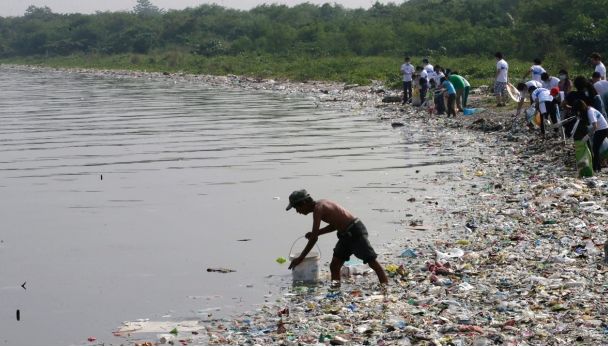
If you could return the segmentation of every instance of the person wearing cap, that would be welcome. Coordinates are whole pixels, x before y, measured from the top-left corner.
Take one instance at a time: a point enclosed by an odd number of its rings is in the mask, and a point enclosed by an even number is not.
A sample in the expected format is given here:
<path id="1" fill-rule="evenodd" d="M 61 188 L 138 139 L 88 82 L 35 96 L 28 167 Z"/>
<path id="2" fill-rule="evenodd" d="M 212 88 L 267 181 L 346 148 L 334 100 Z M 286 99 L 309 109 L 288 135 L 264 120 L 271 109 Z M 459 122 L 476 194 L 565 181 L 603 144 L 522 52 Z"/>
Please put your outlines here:
<path id="1" fill-rule="evenodd" d="M 545 135 L 545 122 L 544 120 L 550 116 L 553 123 L 557 123 L 556 106 L 554 102 L 554 98 L 550 91 L 545 88 L 537 88 L 533 86 L 529 88 L 529 92 L 532 100 L 535 104 L 541 115 L 541 125 L 540 123 L 542 137 L 546 136 Z"/>
<path id="2" fill-rule="evenodd" d="M 313 213 L 313 222 L 312 231 L 305 234 L 308 242 L 303 251 L 289 264 L 289 269 L 293 269 L 304 260 L 317 241 L 319 236 L 330 232 L 337 231 L 338 241 L 334 249 L 332 260 L 330 264 L 331 279 L 334 286 L 340 286 L 340 271 L 343 265 L 353 254 L 371 267 L 376 273 L 381 284 L 388 285 L 388 279 L 384 270 L 377 260 L 377 256 L 368 239 L 368 233 L 363 223 L 343 207 L 332 201 L 324 199 L 316 201 L 304 189 L 292 192 L 289 198 L 289 203 L 286 210 L 295 209 L 297 213 L 305 215 Z M 326 222 L 327 226 L 320 228 L 321 222 Z"/>

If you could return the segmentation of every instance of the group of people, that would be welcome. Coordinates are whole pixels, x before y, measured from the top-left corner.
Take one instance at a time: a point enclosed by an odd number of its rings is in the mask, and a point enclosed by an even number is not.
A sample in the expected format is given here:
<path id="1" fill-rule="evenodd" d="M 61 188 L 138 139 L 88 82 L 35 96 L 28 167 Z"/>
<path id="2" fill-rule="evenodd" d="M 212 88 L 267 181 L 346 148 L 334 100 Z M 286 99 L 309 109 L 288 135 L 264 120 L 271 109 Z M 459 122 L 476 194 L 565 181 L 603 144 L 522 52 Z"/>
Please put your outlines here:
<path id="1" fill-rule="evenodd" d="M 423 65 L 415 67 L 412 65 L 410 57 L 405 57 L 405 61 L 401 66 L 400 70 L 403 76 L 403 104 L 410 103 L 419 106 L 426 106 L 431 110 L 440 115 L 446 112 L 448 116 L 456 117 L 457 112 L 463 112 L 466 107 L 470 90 L 470 83 L 462 76 L 458 74 L 458 72 L 445 69 L 438 65 L 432 66 L 426 58 L 422 60 Z M 414 86 L 419 91 L 418 100 L 414 100 L 413 90 Z"/>
<path id="2" fill-rule="evenodd" d="M 576 140 L 581 140 L 587 135 L 590 140 L 588 144 L 591 150 L 594 171 L 601 172 L 600 147 L 608 135 L 608 82 L 606 78 L 606 68 L 599 53 L 593 53 L 590 57 L 591 63 L 596 67 L 591 79 L 578 75 L 572 82 L 566 69 L 560 69 L 555 77 L 543 68 L 541 59 L 534 59 L 532 64 L 515 88 L 519 92 L 520 98 L 517 106 L 516 117 L 520 116 L 527 99 L 540 115 L 540 134 L 544 139 L 546 132 L 546 120 L 550 119 L 556 132 L 559 126 L 563 126 L 566 134 Z M 456 116 L 457 112 L 463 112 L 466 107 L 470 90 L 470 83 L 455 71 L 430 64 L 428 59 L 423 59 L 420 67 L 412 65 L 410 57 L 405 57 L 404 62 L 399 70 L 403 76 L 403 104 L 410 103 L 416 106 L 426 106 L 435 113 L 440 115 L 446 112 L 448 116 Z M 508 89 L 513 87 L 509 82 L 509 65 L 500 51 L 495 54 L 496 64 L 493 91 L 496 98 L 496 107 L 503 107 L 514 91 Z M 414 87 L 420 93 L 413 93 Z"/>
<path id="3" fill-rule="evenodd" d="M 517 88 L 520 94 L 520 99 L 515 116 L 520 116 L 526 97 L 540 116 L 541 137 L 545 137 L 545 120 L 550 119 L 552 124 L 556 124 L 553 130 L 558 131 L 558 125 L 563 127 L 566 135 L 577 141 L 584 140 L 591 149 L 593 170 L 597 172 L 601 172 L 601 160 L 600 149 L 603 142 L 608 136 L 608 123 L 606 119 L 608 115 L 608 82 L 606 78 L 606 68 L 599 53 L 593 53 L 590 57 L 591 63 L 596 67 L 590 79 L 584 76 L 576 76 L 572 82 L 566 69 L 559 70 L 557 77 L 551 75 L 543 68 L 541 59 L 534 59 L 533 64 L 523 77 L 524 81 L 528 76 L 532 77 L 528 81 L 518 83 Z M 497 98 L 502 94 L 497 80 L 495 87 Z M 502 55 L 497 54 L 496 59 L 502 59 Z"/>

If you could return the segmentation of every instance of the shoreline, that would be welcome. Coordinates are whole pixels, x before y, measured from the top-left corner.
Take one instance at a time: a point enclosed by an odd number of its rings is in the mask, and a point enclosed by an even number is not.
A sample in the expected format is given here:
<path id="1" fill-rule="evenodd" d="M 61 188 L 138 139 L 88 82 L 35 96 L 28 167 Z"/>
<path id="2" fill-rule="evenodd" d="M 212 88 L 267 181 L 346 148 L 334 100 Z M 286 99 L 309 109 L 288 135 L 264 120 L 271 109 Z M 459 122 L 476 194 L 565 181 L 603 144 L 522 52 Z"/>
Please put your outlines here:
<path id="1" fill-rule="evenodd" d="M 397 266 L 392 272 L 390 293 L 385 298 L 378 292 L 374 274 L 345 281 L 341 294 L 332 293 L 322 286 L 312 291 L 301 287 L 288 288 L 283 300 L 233 319 L 201 321 L 204 328 L 195 335 L 190 335 L 186 343 L 203 344 L 394 344 L 586 344 L 608 344 L 605 314 L 608 308 L 602 301 L 605 267 L 601 261 L 604 230 L 599 224 L 607 219 L 606 204 L 607 189 L 603 176 L 586 179 L 576 179 L 573 148 L 555 139 L 539 145 L 535 135 L 523 130 L 485 132 L 467 128 L 473 126 L 479 130 L 497 119 L 507 125 L 509 115 L 488 110 L 473 117 L 458 116 L 455 120 L 435 116 L 428 118 L 425 112 L 416 112 L 410 107 L 381 103 L 381 83 L 363 87 L 318 81 L 306 83 L 255 79 L 235 76 L 215 76 L 153 73 L 107 70 L 24 67 L 33 71 L 43 69 L 68 73 L 81 73 L 110 78 L 148 78 L 207 83 L 219 87 L 233 87 L 316 98 L 319 103 L 354 110 L 365 108 L 381 121 L 400 122 L 439 137 L 445 143 L 454 132 L 465 135 L 454 138 L 455 146 L 464 151 L 478 151 L 461 164 L 461 170 L 452 174 L 450 184 L 461 187 L 465 191 L 454 191 L 453 200 L 463 204 L 459 206 L 444 206 L 444 216 L 451 224 L 435 238 L 415 244 L 399 244 L 392 240 L 375 240 L 392 243 L 382 255 L 382 264 Z M 435 249 L 446 254 L 452 248 L 459 248 L 464 254 L 435 263 Z M 408 202 L 403 198 L 404 204 L 425 204 L 424 199 Z M 403 258 L 398 257 L 405 248 L 412 249 Z"/>

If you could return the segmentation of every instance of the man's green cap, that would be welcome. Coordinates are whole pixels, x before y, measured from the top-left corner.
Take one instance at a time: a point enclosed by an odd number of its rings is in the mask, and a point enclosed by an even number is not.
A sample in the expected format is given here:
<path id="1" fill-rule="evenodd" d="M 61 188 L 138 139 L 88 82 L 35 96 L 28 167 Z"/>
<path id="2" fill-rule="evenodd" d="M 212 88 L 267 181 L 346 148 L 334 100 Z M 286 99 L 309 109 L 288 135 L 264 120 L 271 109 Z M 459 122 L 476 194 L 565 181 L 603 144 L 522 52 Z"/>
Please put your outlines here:
<path id="1" fill-rule="evenodd" d="M 294 207 L 305 200 L 311 196 L 308 193 L 305 189 L 301 189 L 303 190 L 298 190 L 291 193 L 289 197 L 289 203 L 286 209 L 287 210 L 292 209 L 290 208 Z"/>

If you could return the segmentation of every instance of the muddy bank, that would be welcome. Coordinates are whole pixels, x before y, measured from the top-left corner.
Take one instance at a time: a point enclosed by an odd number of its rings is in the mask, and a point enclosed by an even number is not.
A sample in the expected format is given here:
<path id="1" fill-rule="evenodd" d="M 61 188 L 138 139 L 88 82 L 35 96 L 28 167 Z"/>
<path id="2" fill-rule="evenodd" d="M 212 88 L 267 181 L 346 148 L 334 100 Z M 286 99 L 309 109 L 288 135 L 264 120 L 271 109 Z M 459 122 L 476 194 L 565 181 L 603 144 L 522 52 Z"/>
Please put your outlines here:
<path id="1" fill-rule="evenodd" d="M 605 268 L 602 262 L 607 189 L 605 176 L 582 180 L 576 178 L 573 147 L 554 138 L 543 143 L 522 127 L 512 128 L 509 112 L 484 111 L 475 116 L 450 119 L 428 115 L 413 108 L 382 102 L 383 97 L 397 92 L 386 91 L 380 83 L 364 87 L 317 82 L 299 83 L 231 77 L 150 74 L 124 71 L 63 70 L 67 73 L 89 74 L 105 78 L 150 78 L 261 90 L 309 99 L 322 107 L 346 109 L 367 114 L 385 123 L 388 131 L 393 131 L 393 124 L 420 131 L 437 150 L 434 154 L 469 153 L 456 169 L 420 179 L 428 184 L 444 187 L 444 196 L 404 195 L 397 206 L 413 211 L 402 220 L 403 227 L 419 228 L 421 237 L 405 237 L 394 240 L 371 240 L 382 252 L 381 259 L 392 277 L 388 295 L 383 295 L 377 286 L 375 276 L 367 274 L 356 275 L 346 280 L 340 292 L 331 292 L 324 286 L 313 288 L 284 286 L 279 297 L 256 310 L 226 319 L 216 319 L 211 315 L 206 319 L 187 323 L 164 324 L 164 328 L 147 329 L 129 325 L 119 334 L 131 343 L 216 344 L 345 344 L 368 345 L 399 344 L 506 345 L 510 344 L 595 345 L 607 343 L 605 290 Z"/>

